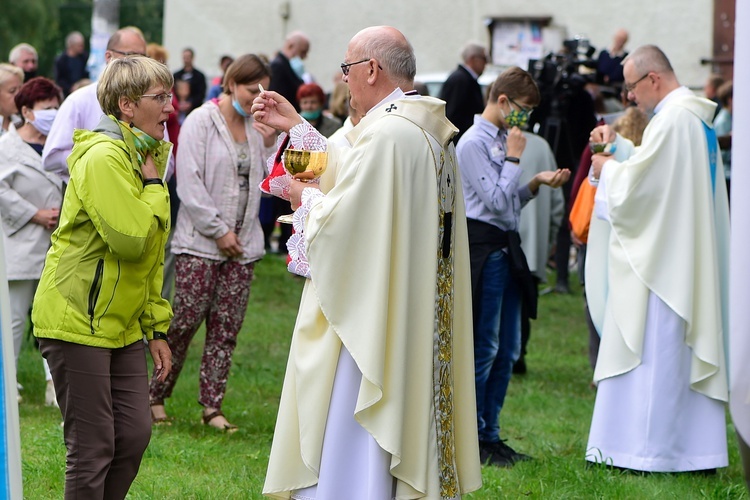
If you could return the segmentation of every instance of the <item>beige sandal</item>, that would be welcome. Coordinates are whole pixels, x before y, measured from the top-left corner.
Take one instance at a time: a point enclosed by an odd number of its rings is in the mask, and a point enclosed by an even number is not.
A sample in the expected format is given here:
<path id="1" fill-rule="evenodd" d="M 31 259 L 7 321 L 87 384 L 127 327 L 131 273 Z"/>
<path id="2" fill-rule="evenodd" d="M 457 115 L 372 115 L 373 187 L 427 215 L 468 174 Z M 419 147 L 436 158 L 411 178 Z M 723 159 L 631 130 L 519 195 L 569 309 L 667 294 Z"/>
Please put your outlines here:
<path id="1" fill-rule="evenodd" d="M 159 417 L 155 417 L 154 414 L 153 408 L 157 406 L 164 408 L 164 403 L 161 401 L 155 401 L 150 404 L 151 410 L 151 418 L 153 426 L 162 426 L 160 425 L 171 426 L 172 424 L 173 418 L 165 414 Z"/>

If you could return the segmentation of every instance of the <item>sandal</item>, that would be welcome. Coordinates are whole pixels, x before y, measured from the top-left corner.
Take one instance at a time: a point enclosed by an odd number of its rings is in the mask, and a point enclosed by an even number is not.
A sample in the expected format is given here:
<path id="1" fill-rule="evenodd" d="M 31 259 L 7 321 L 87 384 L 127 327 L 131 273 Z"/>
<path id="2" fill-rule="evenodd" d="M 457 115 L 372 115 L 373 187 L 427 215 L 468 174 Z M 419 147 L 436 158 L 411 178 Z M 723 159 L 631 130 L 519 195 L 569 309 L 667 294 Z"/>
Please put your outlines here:
<path id="1" fill-rule="evenodd" d="M 164 406 L 163 401 L 155 401 L 150 404 L 151 409 L 151 420 L 153 426 L 161 426 L 163 425 L 168 426 L 172 425 L 173 418 L 166 415 L 162 417 L 154 417 L 153 407 L 158 406 Z"/>
<path id="2" fill-rule="evenodd" d="M 232 433 L 238 430 L 238 426 L 231 424 L 228 422 L 221 427 L 210 425 L 210 422 L 214 419 L 220 416 L 225 417 L 221 410 L 217 410 L 207 414 L 203 413 L 202 418 L 203 424 L 214 428 L 220 431 L 228 433 Z"/>

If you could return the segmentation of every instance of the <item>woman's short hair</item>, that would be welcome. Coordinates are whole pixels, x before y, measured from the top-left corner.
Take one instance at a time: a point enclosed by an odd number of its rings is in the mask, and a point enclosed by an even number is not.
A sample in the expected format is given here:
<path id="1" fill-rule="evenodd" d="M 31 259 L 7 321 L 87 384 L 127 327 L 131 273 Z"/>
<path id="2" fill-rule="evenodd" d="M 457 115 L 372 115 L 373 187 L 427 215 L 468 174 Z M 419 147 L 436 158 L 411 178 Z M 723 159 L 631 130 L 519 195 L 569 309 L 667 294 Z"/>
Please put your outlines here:
<path id="1" fill-rule="evenodd" d="M 503 94 L 512 99 L 524 99 L 526 103 L 533 107 L 538 105 L 541 100 L 541 96 L 537 85 L 532 76 L 526 71 L 518 67 L 510 67 L 498 76 L 491 86 L 488 95 L 489 102 L 494 102 Z"/>
<path id="2" fill-rule="evenodd" d="M 103 111 L 106 115 L 113 115 L 119 118 L 121 113 L 119 103 L 120 97 L 125 97 L 134 102 L 139 102 L 141 98 L 150 88 L 161 85 L 168 92 L 173 86 L 174 82 L 173 75 L 165 65 L 153 59 L 143 56 L 132 56 L 111 60 L 106 66 L 98 82 L 97 97 Z"/>
<path id="3" fill-rule="evenodd" d="M 149 43 L 146 48 L 146 56 L 165 64 L 168 59 L 168 52 L 164 46 L 154 43 Z"/>
<path id="4" fill-rule="evenodd" d="M 337 117 L 344 118 L 348 116 L 350 95 L 348 85 L 344 82 L 339 81 L 334 87 L 329 103 L 329 110 Z"/>
<path id="5" fill-rule="evenodd" d="M 317 98 L 321 106 L 325 104 L 326 99 L 325 94 L 322 88 L 318 85 L 314 83 L 307 83 L 309 84 L 304 84 L 299 87 L 296 94 L 297 101 L 300 101 L 305 98 L 312 97 Z"/>
<path id="6" fill-rule="evenodd" d="M 4 84 L 13 76 L 17 76 L 23 83 L 24 77 L 24 73 L 21 68 L 11 64 L 7 63 L 0 63 L 0 85 Z"/>
<path id="7" fill-rule="evenodd" d="M 237 58 L 230 64 L 225 73 L 222 83 L 223 92 L 227 94 L 232 94 L 228 84 L 233 83 L 242 85 L 256 82 L 265 77 L 271 77 L 271 72 L 270 67 L 266 61 L 259 56 L 254 54 L 246 54 Z"/>
<path id="8" fill-rule="evenodd" d="M 61 103 L 63 99 L 62 89 L 51 80 L 44 77 L 36 77 L 29 80 L 21 86 L 14 99 L 16 106 L 19 112 L 25 106 L 31 110 L 37 102 L 54 98 L 58 98 L 58 103 Z"/>

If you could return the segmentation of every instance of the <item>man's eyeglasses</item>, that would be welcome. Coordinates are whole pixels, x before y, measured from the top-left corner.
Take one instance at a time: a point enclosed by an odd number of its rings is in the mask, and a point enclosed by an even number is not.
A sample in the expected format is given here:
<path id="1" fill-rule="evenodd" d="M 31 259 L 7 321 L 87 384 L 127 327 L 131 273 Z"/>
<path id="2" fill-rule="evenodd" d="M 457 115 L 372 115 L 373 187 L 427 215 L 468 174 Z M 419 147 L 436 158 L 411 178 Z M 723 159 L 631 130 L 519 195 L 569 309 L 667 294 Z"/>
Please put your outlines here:
<path id="1" fill-rule="evenodd" d="M 631 84 L 625 84 L 624 86 L 625 90 L 629 93 L 634 91 L 638 83 L 639 83 L 649 76 L 650 73 L 647 73 Z"/>
<path id="2" fill-rule="evenodd" d="M 173 93 L 162 93 L 160 94 L 145 94 L 140 97 L 149 97 L 154 99 L 158 103 L 162 106 L 166 106 L 167 104 L 172 102 Z"/>
<path id="3" fill-rule="evenodd" d="M 114 53 L 119 54 L 125 57 L 132 56 L 145 56 L 146 54 L 139 52 L 125 52 L 114 49 L 108 49 L 109 51 Z"/>
<path id="4" fill-rule="evenodd" d="M 367 58 L 362 60 L 350 63 L 341 63 L 340 67 L 342 72 L 344 76 L 348 76 L 350 69 L 350 67 L 354 65 L 359 64 L 370 61 L 371 59 L 372 58 Z M 378 63 L 378 67 L 381 71 L 383 68 Z"/>
<path id="5" fill-rule="evenodd" d="M 513 98 L 508 97 L 509 102 L 514 105 L 521 111 L 525 112 L 526 114 L 530 116 L 534 110 L 534 108 L 525 108 L 521 106 L 512 99 Z"/>

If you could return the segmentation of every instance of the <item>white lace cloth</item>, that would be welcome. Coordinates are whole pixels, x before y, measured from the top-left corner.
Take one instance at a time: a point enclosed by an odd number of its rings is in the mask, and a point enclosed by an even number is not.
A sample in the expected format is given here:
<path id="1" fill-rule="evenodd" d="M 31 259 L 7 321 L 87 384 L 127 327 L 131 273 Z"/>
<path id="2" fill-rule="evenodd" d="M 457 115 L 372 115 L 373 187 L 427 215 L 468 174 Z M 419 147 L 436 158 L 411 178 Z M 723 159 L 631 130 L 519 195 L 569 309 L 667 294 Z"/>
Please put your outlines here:
<path id="1" fill-rule="evenodd" d="M 305 238 L 304 225 L 310 210 L 314 204 L 325 196 L 318 188 L 305 188 L 302 193 L 301 200 L 301 206 L 293 213 L 293 224 L 294 232 L 287 241 L 287 247 L 290 260 L 288 264 L 288 271 L 310 279 L 310 267 L 307 258 L 305 248 Z"/>
<path id="2" fill-rule="evenodd" d="M 294 232 L 286 243 L 290 260 L 288 264 L 288 270 L 293 273 L 307 278 L 311 277 L 309 264 L 306 255 L 304 225 L 312 206 L 325 196 L 319 189 L 310 187 L 303 190 L 301 198 L 301 206 L 294 212 L 293 219 Z M 311 125 L 306 120 L 289 130 L 290 145 L 293 149 L 313 151 L 327 151 L 327 140 Z M 292 178 L 287 172 L 284 176 L 279 176 L 271 181 L 272 194 L 290 199 L 288 193 Z M 274 193 L 278 189 L 280 194 Z"/>

